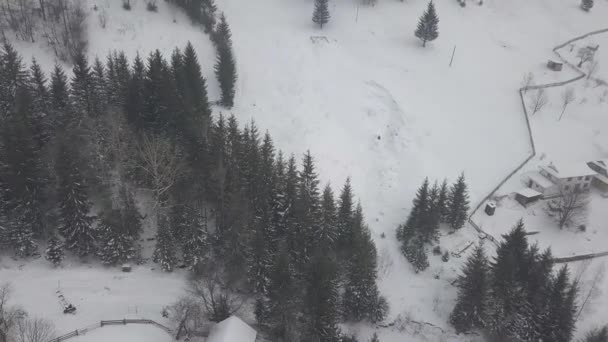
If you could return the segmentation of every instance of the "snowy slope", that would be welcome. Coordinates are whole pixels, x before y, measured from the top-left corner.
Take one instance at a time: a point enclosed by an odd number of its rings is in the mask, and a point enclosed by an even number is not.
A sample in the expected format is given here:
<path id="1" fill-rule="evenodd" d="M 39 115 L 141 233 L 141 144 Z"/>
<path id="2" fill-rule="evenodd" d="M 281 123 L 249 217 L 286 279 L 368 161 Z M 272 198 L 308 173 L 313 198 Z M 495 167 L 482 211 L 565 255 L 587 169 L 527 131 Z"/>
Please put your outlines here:
<path id="1" fill-rule="evenodd" d="M 590 13 L 579 11 L 576 0 L 485 0 L 482 8 L 470 2 L 466 8 L 460 8 L 455 0 L 435 1 L 440 21 L 440 38 L 423 49 L 413 35 L 417 20 L 427 3 L 421 0 L 382 0 L 374 7 L 358 6 L 358 0 L 334 0 L 330 2 L 331 22 L 321 30 L 311 23 L 312 0 L 267 0 L 256 2 L 217 0 L 218 7 L 225 12 L 232 29 L 238 67 L 237 104 L 231 111 L 244 122 L 254 118 L 259 126 L 271 132 L 279 149 L 299 155 L 308 149 L 315 155 L 319 173 L 337 189 L 351 175 L 379 249 L 380 287 L 392 305 L 388 321 L 426 321 L 439 327 L 381 329 L 381 340 L 387 342 L 406 340 L 454 340 L 446 321 L 456 294 L 451 284 L 464 258 L 444 262 L 431 255 L 431 269 L 417 275 L 399 253 L 393 230 L 406 217 L 414 192 L 424 177 L 454 179 L 463 170 L 469 181 L 473 203 L 483 197 L 497 182 L 530 153 L 517 90 L 525 72 L 533 71 L 537 83 L 562 80 L 575 75 L 567 70 L 559 74 L 547 72 L 544 66 L 553 46 L 572 37 L 607 25 L 608 2 L 598 0 Z M 195 45 L 208 80 L 212 100 L 218 96 L 212 70 L 213 50 L 208 38 L 183 15 L 159 0 L 159 13 L 146 12 L 142 1 L 138 1 L 131 12 L 122 11 L 118 1 L 87 0 L 90 9 L 97 3 L 98 12 L 92 11 L 89 18 L 90 56 L 104 56 L 109 49 L 125 50 L 130 57 L 138 51 L 143 55 L 156 48 L 168 54 L 175 46 L 183 47 L 188 40 Z M 606 107 L 596 106 L 590 101 L 569 108 L 569 114 L 558 127 L 551 104 L 534 119 L 535 129 L 545 136 L 559 138 L 572 128 L 583 134 L 593 133 L 589 126 L 606 127 L 603 121 L 585 121 L 584 115 L 600 117 Z M 546 140 L 538 148 L 557 157 L 574 158 L 572 154 L 582 150 L 585 156 L 595 156 L 600 148 L 591 148 L 588 140 L 569 146 L 564 154 L 556 143 Z M 477 237 L 472 229 L 464 229 L 454 234 L 442 236 L 441 245 L 451 251 L 460 250 Z M 158 299 L 166 304 L 178 291 L 180 279 L 150 272 L 143 279 L 176 282 L 170 292 Z M 19 44 L 19 49 L 27 54 L 43 54 L 38 46 Z M 107 11 L 108 23 L 106 29 L 100 28 L 97 17 L 102 9 Z M 514 215 L 495 223 L 506 230 L 513 224 Z M 599 315 L 587 315 L 581 326 L 596 324 Z M 371 334 L 369 326 L 351 327 L 366 338 Z M 113 309 L 102 307 L 91 318 L 110 315 Z M 596 128 L 598 145 L 606 141 L 607 133 Z M 33 286 L 19 291 L 19 299 L 26 299 Z M 42 65 L 49 67 L 55 62 L 49 54 Z M 448 65 L 455 46 L 455 56 L 452 68 Z M 27 282 L 27 277 L 14 278 L 16 283 Z M 32 273 L 47 274 L 43 267 Z M 13 273 L 0 270 L 0 277 Z"/>

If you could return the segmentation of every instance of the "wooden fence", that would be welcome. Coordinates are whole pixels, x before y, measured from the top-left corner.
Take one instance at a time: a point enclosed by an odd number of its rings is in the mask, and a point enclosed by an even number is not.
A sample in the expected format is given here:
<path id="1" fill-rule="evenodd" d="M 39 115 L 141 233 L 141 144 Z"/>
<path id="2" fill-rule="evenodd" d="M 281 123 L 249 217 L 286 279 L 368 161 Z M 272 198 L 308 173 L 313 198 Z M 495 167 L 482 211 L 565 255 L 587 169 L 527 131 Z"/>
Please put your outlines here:
<path id="1" fill-rule="evenodd" d="M 558 50 L 572 43 L 590 36 L 608 32 L 608 28 L 587 33 L 569 40 L 553 48 L 552 50 L 558 58 L 578 74 L 578 76 L 564 81 L 523 87 L 518 90 L 521 101 L 524 116 L 527 128 L 528 136 L 531 148 L 531 153 L 499 182 L 487 195 L 480 200 L 468 217 L 468 222 L 480 235 L 481 239 L 488 239 L 497 246 L 499 243 L 496 238 L 486 232 L 472 219 L 481 206 L 491 198 L 496 192 L 501 187 L 512 177 L 518 172 L 532 159 L 536 156 L 536 148 L 528 113 L 524 97 L 525 91 L 530 90 L 557 87 L 566 85 L 580 80 L 587 76 L 585 73 L 561 56 Z M 584 260 L 585 258 L 594 258 L 600 256 L 607 256 L 608 252 L 585 255 L 576 260 Z M 569 262 L 567 261 L 557 261 L 561 260 L 576 258 L 576 257 L 568 258 L 555 258 L 556 262 Z"/>
<path id="2" fill-rule="evenodd" d="M 78 329 L 66 334 L 55 338 L 47 342 L 60 342 L 78 336 L 83 335 L 91 331 L 105 326 L 116 325 L 139 324 L 145 324 L 152 325 L 165 331 L 170 335 L 172 335 L 172 330 L 169 328 L 155 321 L 147 319 L 124 319 L 120 320 L 104 320 L 81 329 Z"/>

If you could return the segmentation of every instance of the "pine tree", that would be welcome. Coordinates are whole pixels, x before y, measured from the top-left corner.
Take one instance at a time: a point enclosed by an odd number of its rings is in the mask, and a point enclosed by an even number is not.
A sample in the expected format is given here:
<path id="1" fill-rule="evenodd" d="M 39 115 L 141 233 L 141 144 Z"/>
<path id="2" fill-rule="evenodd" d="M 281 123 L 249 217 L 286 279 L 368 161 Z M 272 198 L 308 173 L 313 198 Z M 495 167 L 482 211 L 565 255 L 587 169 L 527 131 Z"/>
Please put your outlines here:
<path id="1" fill-rule="evenodd" d="M 332 251 L 338 236 L 336 224 L 337 218 L 337 211 L 331 186 L 327 184 L 323 192 L 320 207 L 321 205 L 321 221 L 318 226 L 319 230 L 315 234 L 315 244 L 319 249 L 327 251 Z"/>
<path id="2" fill-rule="evenodd" d="M 592 8 L 594 4 L 594 0 L 582 0 L 580 5 L 583 10 L 588 11 Z"/>
<path id="3" fill-rule="evenodd" d="M 337 268 L 334 262 L 326 256 L 320 255 L 316 255 L 311 260 L 308 266 L 306 292 L 304 301 L 305 325 L 303 334 L 306 341 L 331 342 L 337 342 L 340 335 L 339 328 L 337 327 L 338 319 L 338 305 Z"/>
<path id="4" fill-rule="evenodd" d="M 293 251 L 297 266 L 302 266 L 310 259 L 314 247 L 313 242 L 314 236 L 314 232 L 317 231 L 320 223 L 319 218 L 320 202 L 318 185 L 319 181 L 315 169 L 313 158 L 308 150 L 303 157 L 302 170 L 299 175 L 298 180 L 297 198 L 295 204 L 296 226 L 295 224 L 296 232 L 297 249 Z"/>
<path id="5" fill-rule="evenodd" d="M 576 298 L 577 288 L 576 284 L 570 284 L 569 279 L 569 271 L 566 264 L 560 270 L 551 287 L 548 294 L 548 306 L 546 312 L 546 316 L 543 320 L 542 340 L 561 342 L 566 342 L 571 341 L 575 327 L 576 315 Z"/>
<path id="6" fill-rule="evenodd" d="M 269 330 L 273 341 L 282 342 L 296 341 L 298 334 L 296 327 L 298 311 L 297 304 L 297 287 L 288 253 L 284 245 L 279 251 L 274 261 L 270 275 L 267 297 L 268 301 L 267 304 L 268 315 L 267 319 L 269 326 Z"/>
<path id="7" fill-rule="evenodd" d="M 31 124 L 37 145 L 37 149 L 42 149 L 43 147 L 49 140 L 53 134 L 52 126 L 54 127 L 50 114 L 50 97 L 49 90 L 47 87 L 47 80 L 40 66 L 35 59 L 32 59 L 29 75 L 29 86 L 31 94 L 32 108 Z"/>
<path id="8" fill-rule="evenodd" d="M 461 174 L 454 185 L 452 185 L 448 198 L 448 208 L 447 221 L 453 230 L 460 229 L 466 221 L 469 208 L 469 203 L 467 186 L 465 182 L 464 174 Z"/>
<path id="9" fill-rule="evenodd" d="M 128 122 L 139 129 L 144 128 L 145 112 L 144 106 L 145 102 L 144 96 L 145 71 L 146 68 L 144 63 L 139 54 L 137 54 L 133 64 L 132 72 L 129 81 L 125 106 Z M 114 66 L 111 58 L 107 61 L 109 66 L 106 75 L 111 75 L 109 68 Z M 110 92 L 110 81 L 107 81 L 107 91 Z M 108 95 L 108 96 L 111 100 L 112 96 Z"/>
<path id="10" fill-rule="evenodd" d="M 354 207 L 353 209 L 354 202 L 350 178 L 347 178 L 340 194 L 337 217 L 337 230 L 338 228 L 337 244 L 339 252 L 344 252 L 350 244 L 352 240 L 352 230 Z"/>
<path id="11" fill-rule="evenodd" d="M 489 269 L 488 260 L 484 250 L 483 245 L 479 244 L 468 259 L 463 268 L 462 273 L 457 279 L 458 295 L 457 303 L 450 316 L 450 322 L 456 329 L 457 333 L 467 332 L 473 329 L 484 327 L 484 320 L 486 316 L 488 296 L 488 275 Z"/>
<path id="12" fill-rule="evenodd" d="M 82 115 L 93 116 L 93 103 L 92 74 L 86 57 L 82 54 L 78 54 L 75 58 L 73 72 L 73 76 L 71 82 L 71 88 L 72 104 L 75 111 Z"/>
<path id="13" fill-rule="evenodd" d="M 168 220 L 163 214 L 159 215 L 156 238 L 156 244 L 153 256 L 153 262 L 160 264 L 161 269 L 166 272 L 171 272 L 176 264 L 176 258 L 175 254 L 176 248 L 174 239 L 172 235 Z"/>
<path id="14" fill-rule="evenodd" d="M 51 104 L 54 110 L 60 112 L 66 109 L 69 104 L 69 92 L 67 82 L 67 78 L 64 71 L 59 65 L 55 65 L 54 70 L 51 77 L 51 85 L 50 89 L 51 97 Z"/>
<path id="15" fill-rule="evenodd" d="M 361 205 L 358 205 L 355 211 L 353 221 L 353 241 L 347 262 L 345 280 L 345 289 L 343 299 L 343 311 L 346 319 L 351 320 L 358 321 L 366 319 L 372 322 L 382 321 L 387 313 L 388 307 L 385 299 L 380 296 L 376 283 L 377 275 L 377 253 L 376 248 L 371 238 L 369 229 L 364 223 Z"/>
<path id="16" fill-rule="evenodd" d="M 91 73 L 91 82 L 90 86 L 91 94 L 91 110 L 93 117 L 98 117 L 106 112 L 108 101 L 107 100 L 108 98 L 106 86 L 105 68 L 102 62 L 97 57 L 94 62 L 93 67 Z"/>
<path id="17" fill-rule="evenodd" d="M 604 327 L 594 329 L 588 332 L 585 336 L 584 342 L 608 342 L 608 325 L 602 326 Z"/>
<path id="18" fill-rule="evenodd" d="M 135 248 L 133 238 L 129 235 L 128 226 L 126 226 L 125 214 L 122 210 L 114 209 L 103 214 L 100 222 L 97 228 L 99 245 L 98 254 L 103 264 L 112 265 L 126 261 L 135 256 Z"/>
<path id="19" fill-rule="evenodd" d="M 190 206 L 186 206 L 185 211 L 186 225 L 182 235 L 181 245 L 182 247 L 182 255 L 185 265 L 193 268 L 207 260 L 209 253 L 209 240 L 206 219 L 200 211 Z"/>
<path id="20" fill-rule="evenodd" d="M 521 267 L 525 262 L 528 245 L 525 233 L 523 222 L 519 221 L 509 234 L 503 235 L 503 240 L 497 249 L 495 258 L 491 265 L 489 292 L 490 290 L 490 299 L 488 305 L 488 316 L 486 320 L 486 326 L 490 332 L 496 336 L 510 337 L 525 340 L 531 326 L 534 322 L 530 320 L 530 304 L 527 300 L 525 293 L 521 290 L 524 286 L 520 278 L 521 273 Z"/>
<path id="21" fill-rule="evenodd" d="M 445 178 L 442 183 L 440 188 L 439 193 L 437 200 L 437 208 L 439 209 L 440 213 L 440 221 L 442 222 L 446 222 L 447 220 L 448 206 L 448 186 L 447 181 Z"/>
<path id="22" fill-rule="evenodd" d="M 56 234 L 52 234 L 49 240 L 47 248 L 45 252 L 45 258 L 56 266 L 60 265 L 64 257 L 63 247 L 63 243 L 59 239 Z"/>
<path id="23" fill-rule="evenodd" d="M 437 16 L 434 4 L 431 0 L 428 5 L 427 9 L 419 20 L 417 28 L 415 32 L 415 36 L 420 39 L 423 43 L 423 47 L 425 47 L 427 41 L 431 41 L 435 40 L 438 36 L 438 24 L 439 20 Z"/>
<path id="24" fill-rule="evenodd" d="M 215 68 L 215 72 L 221 91 L 221 98 L 219 102 L 222 106 L 230 108 L 234 105 L 235 87 L 236 81 L 237 79 L 235 59 L 233 54 L 230 29 L 223 13 L 220 18 L 220 22 L 216 31 L 216 42 L 217 54 Z"/>
<path id="25" fill-rule="evenodd" d="M 58 192 L 59 196 L 60 224 L 59 230 L 65 238 L 66 248 L 76 251 L 81 257 L 94 251 L 95 234 L 92 224 L 95 217 L 89 216 L 91 205 L 88 199 L 86 185 L 78 164 L 76 159 L 77 155 L 76 147 L 68 145 L 70 137 L 66 135 L 59 144 L 59 150 L 56 162 L 57 173 L 59 180 L 59 187 Z"/>
<path id="26" fill-rule="evenodd" d="M 330 15 L 328 7 L 328 0 L 315 0 L 312 21 L 317 24 L 322 28 L 324 24 L 328 24 L 330 17 Z"/>

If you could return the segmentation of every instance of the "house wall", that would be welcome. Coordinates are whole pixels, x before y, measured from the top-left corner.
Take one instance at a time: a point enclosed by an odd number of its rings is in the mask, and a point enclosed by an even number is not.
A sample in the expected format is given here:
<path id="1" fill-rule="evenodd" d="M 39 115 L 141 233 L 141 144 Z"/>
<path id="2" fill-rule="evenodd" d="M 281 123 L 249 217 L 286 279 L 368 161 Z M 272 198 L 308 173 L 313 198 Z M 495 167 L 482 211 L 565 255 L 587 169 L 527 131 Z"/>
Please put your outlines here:
<path id="1" fill-rule="evenodd" d="M 558 184 L 559 188 L 565 191 L 584 190 L 590 190 L 591 182 L 594 176 L 577 176 L 579 177 L 560 178 L 556 183 Z"/>

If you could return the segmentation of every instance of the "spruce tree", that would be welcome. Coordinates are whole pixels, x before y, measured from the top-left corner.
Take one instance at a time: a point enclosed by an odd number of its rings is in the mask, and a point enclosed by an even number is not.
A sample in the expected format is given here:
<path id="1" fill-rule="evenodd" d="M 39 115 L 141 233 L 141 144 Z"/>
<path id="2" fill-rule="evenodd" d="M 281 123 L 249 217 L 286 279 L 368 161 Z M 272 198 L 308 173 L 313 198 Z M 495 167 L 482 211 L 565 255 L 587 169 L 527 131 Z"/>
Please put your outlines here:
<path id="1" fill-rule="evenodd" d="M 108 102 L 107 101 L 108 97 L 107 92 L 106 85 L 105 68 L 102 62 L 96 57 L 91 72 L 91 82 L 90 86 L 91 90 L 91 113 L 94 117 L 98 117 L 105 113 L 107 109 Z"/>
<path id="2" fill-rule="evenodd" d="M 489 269 L 488 260 L 482 244 L 479 244 L 468 259 L 463 268 L 462 273 L 457 280 L 458 294 L 457 303 L 450 316 L 450 322 L 456 329 L 457 333 L 467 332 L 473 329 L 479 328 L 483 328 L 487 310 L 488 292 L 488 276 Z"/>
<path id="3" fill-rule="evenodd" d="M 59 65 L 55 65 L 51 78 L 51 85 L 50 89 L 51 97 L 51 104 L 54 110 L 63 116 L 62 110 L 63 112 L 69 104 L 69 92 L 67 82 L 67 78 L 64 71 Z M 61 116 L 56 119 L 61 119 Z"/>
<path id="4" fill-rule="evenodd" d="M 347 178 L 340 194 L 338 207 L 337 220 L 337 246 L 339 252 L 345 252 L 352 240 L 352 230 L 354 207 L 354 202 L 352 188 L 350 178 Z"/>
<path id="5" fill-rule="evenodd" d="M 581 0 L 581 5 L 580 5 L 583 10 L 588 11 L 592 8 L 594 4 L 594 0 Z"/>
<path id="6" fill-rule="evenodd" d="M 576 284 L 571 284 L 569 280 L 569 271 L 566 264 L 560 270 L 552 283 L 551 287 L 548 294 L 548 304 L 543 322 L 542 340 L 561 342 L 566 342 L 571 341 L 575 327 L 576 317 L 576 298 L 577 288 Z"/>
<path id="7" fill-rule="evenodd" d="M 210 123 L 211 108 L 208 99 L 206 81 L 202 74 L 202 71 L 195 51 L 192 45 L 189 41 L 183 53 L 183 83 L 181 97 L 186 109 L 185 117 L 181 124 L 180 130 L 182 131 L 191 147 L 188 152 L 194 156 L 198 151 L 194 150 L 202 140 L 207 138 L 207 133 Z"/>
<path id="8" fill-rule="evenodd" d="M 267 304 L 268 314 L 267 320 L 269 325 L 269 331 L 273 341 L 286 342 L 295 341 L 298 335 L 297 326 L 298 309 L 297 300 L 297 295 L 298 288 L 286 246 L 282 246 L 279 251 L 274 261 L 270 275 L 267 297 L 269 302 Z"/>
<path id="9" fill-rule="evenodd" d="M 460 229 L 466 221 L 469 208 L 469 202 L 467 186 L 465 181 L 464 174 L 461 174 L 455 183 L 451 188 L 448 198 L 448 207 L 447 222 L 453 230 Z"/>
<path id="10" fill-rule="evenodd" d="M 323 192 L 320 207 L 321 205 L 321 221 L 318 226 L 318 230 L 315 234 L 315 244 L 319 249 L 327 251 L 332 251 L 337 239 L 337 211 L 331 186 L 327 184 Z"/>
<path id="11" fill-rule="evenodd" d="M 219 103 L 223 106 L 230 108 L 234 105 L 235 89 L 236 79 L 237 81 L 236 64 L 233 53 L 230 29 L 223 13 L 220 18 L 220 22 L 216 30 L 216 46 L 217 52 L 215 68 L 215 72 L 221 91 L 221 97 Z"/>
<path id="12" fill-rule="evenodd" d="M 337 326 L 338 320 L 338 299 L 339 301 L 337 278 L 337 268 L 335 262 L 327 256 L 321 255 L 315 255 L 308 265 L 308 270 L 306 278 L 304 305 L 305 325 L 303 335 L 307 341 L 339 342 L 340 330 Z"/>
<path id="13" fill-rule="evenodd" d="M 135 256 L 135 248 L 133 239 L 128 232 L 128 226 L 126 226 L 125 214 L 122 210 L 114 209 L 107 212 L 103 213 L 101 220 L 97 228 L 99 245 L 98 254 L 103 264 L 110 265 L 114 265 L 118 263 L 124 262 Z"/>
<path id="14" fill-rule="evenodd" d="M 209 255 L 209 240 L 206 219 L 200 211 L 200 210 L 190 206 L 186 206 L 185 216 L 186 225 L 182 237 L 181 244 L 183 261 L 186 266 L 193 268 L 206 261 Z"/>
<path id="15" fill-rule="evenodd" d="M 416 235 L 408 240 L 403 242 L 401 249 L 402 252 L 406 258 L 412 265 L 416 273 L 423 271 L 429 267 L 428 257 L 424 245 L 424 241 L 420 235 Z"/>
<path id="16" fill-rule="evenodd" d="M 584 342 L 608 342 L 608 325 L 602 326 L 604 327 L 594 329 L 588 332 L 585 336 Z"/>
<path id="17" fill-rule="evenodd" d="M 50 94 L 47 85 L 47 80 L 40 66 L 34 58 L 30 67 L 29 78 L 29 86 L 31 94 L 32 108 L 31 124 L 34 134 L 38 149 L 42 149 L 49 140 L 53 134 L 52 126 L 54 127 L 50 114 Z"/>
<path id="18" fill-rule="evenodd" d="M 440 221 L 442 222 L 446 222 L 447 218 L 448 208 L 448 186 L 447 181 L 445 178 L 442 183 L 440 188 L 439 193 L 437 200 L 437 207 L 440 211 Z"/>
<path id="19" fill-rule="evenodd" d="M 59 147 L 58 156 L 56 162 L 57 173 L 59 180 L 59 187 L 58 192 L 59 198 L 60 220 L 60 225 L 59 229 L 61 233 L 65 238 L 66 248 L 75 251 L 78 255 L 83 256 L 93 252 L 95 245 L 95 232 L 92 225 L 95 217 L 89 216 L 91 205 L 88 199 L 87 190 L 84 178 L 78 164 L 76 146 L 68 145 L 71 137 L 66 134 L 59 143 Z"/>
<path id="20" fill-rule="evenodd" d="M 86 57 L 82 53 L 75 56 L 73 72 L 73 76 L 71 82 L 71 86 L 72 106 L 77 113 L 88 116 L 93 116 L 93 104 L 92 73 Z"/>
<path id="21" fill-rule="evenodd" d="M 297 248 L 294 252 L 295 259 L 298 266 L 303 266 L 311 256 L 314 246 L 314 232 L 318 231 L 320 222 L 319 217 L 320 205 L 319 190 L 318 186 L 319 182 L 312 156 L 308 150 L 303 157 L 302 170 L 299 175 L 298 180 L 297 198 L 295 204 L 295 213 L 297 222 L 295 225 L 296 241 L 298 241 Z"/>
<path id="22" fill-rule="evenodd" d="M 327 24 L 330 18 L 330 15 L 328 7 L 328 0 L 315 0 L 312 21 L 317 24 L 322 28 L 324 24 Z"/>
<path id="23" fill-rule="evenodd" d="M 153 256 L 153 261 L 160 265 L 161 269 L 166 272 L 171 272 L 176 264 L 176 258 L 175 254 L 176 250 L 175 242 L 170 228 L 168 219 L 164 215 L 160 214 L 159 215 L 156 238 L 156 244 Z"/>
<path id="24" fill-rule="evenodd" d="M 63 247 L 63 243 L 59 239 L 56 234 L 52 234 L 49 240 L 45 253 L 45 259 L 52 263 L 56 266 L 60 265 L 64 257 Z"/>
<path id="25" fill-rule="evenodd" d="M 373 322 L 383 321 L 388 309 L 385 299 L 380 296 L 376 283 L 377 275 L 377 253 L 376 248 L 370 236 L 369 228 L 365 225 L 361 206 L 359 204 L 355 211 L 353 221 L 353 241 L 347 261 L 345 280 L 343 302 L 342 306 L 345 318 L 349 320 L 359 321 L 365 319 Z"/>
<path id="26" fill-rule="evenodd" d="M 432 1 L 430 1 L 426 10 L 419 20 L 417 28 L 415 32 L 415 36 L 420 39 L 423 43 L 423 47 L 427 46 L 426 45 L 427 41 L 431 41 L 435 40 L 438 36 L 438 24 L 439 20 L 437 16 L 434 4 Z"/>

